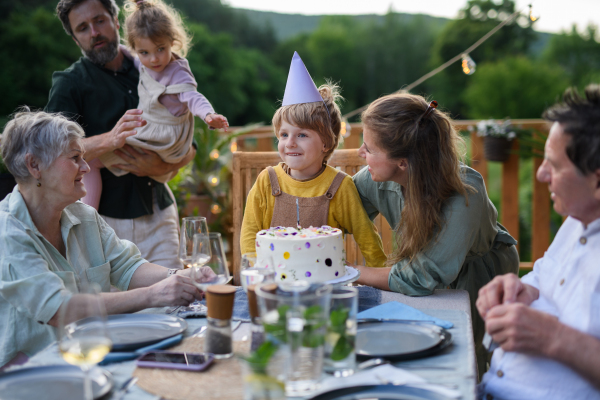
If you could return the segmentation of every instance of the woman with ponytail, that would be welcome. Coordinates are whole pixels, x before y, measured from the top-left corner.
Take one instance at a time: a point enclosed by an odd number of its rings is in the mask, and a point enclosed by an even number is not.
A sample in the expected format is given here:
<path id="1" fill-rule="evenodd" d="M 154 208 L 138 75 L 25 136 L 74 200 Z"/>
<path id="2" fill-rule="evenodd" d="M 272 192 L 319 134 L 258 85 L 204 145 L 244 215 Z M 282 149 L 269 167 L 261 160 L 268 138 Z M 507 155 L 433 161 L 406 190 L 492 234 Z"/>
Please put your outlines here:
<path id="1" fill-rule="evenodd" d="M 475 307 L 478 290 L 497 275 L 518 271 L 519 260 L 515 241 L 497 221 L 497 211 L 488 197 L 483 179 L 479 173 L 461 163 L 463 141 L 454 129 L 450 118 L 438 109 L 435 101 L 428 103 L 423 97 L 409 94 L 392 94 L 374 101 L 362 115 L 364 142 L 358 153 L 367 160 L 368 166 L 355 175 L 353 179 L 369 217 L 373 220 L 380 212 L 395 230 L 395 249 L 388 257 L 387 268 L 361 267 L 360 283 L 413 296 L 430 295 L 437 288 L 465 289 L 469 292 L 480 373 L 485 369 L 485 350 L 480 346 L 485 326 Z"/>

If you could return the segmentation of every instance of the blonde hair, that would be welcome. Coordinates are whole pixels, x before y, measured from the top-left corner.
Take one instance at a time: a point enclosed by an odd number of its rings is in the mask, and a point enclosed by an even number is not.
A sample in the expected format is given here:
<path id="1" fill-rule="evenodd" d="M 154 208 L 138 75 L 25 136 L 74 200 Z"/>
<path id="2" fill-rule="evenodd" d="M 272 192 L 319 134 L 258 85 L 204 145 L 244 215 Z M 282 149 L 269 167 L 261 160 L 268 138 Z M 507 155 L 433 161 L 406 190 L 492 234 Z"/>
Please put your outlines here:
<path id="1" fill-rule="evenodd" d="M 338 85 L 329 82 L 317 88 L 324 102 L 319 102 L 296 104 L 280 107 L 273 116 L 272 123 L 274 127 L 276 136 L 279 137 L 279 131 L 283 121 L 303 129 L 309 129 L 317 132 L 324 144 L 326 149 L 324 161 L 328 160 L 340 142 L 341 138 L 341 112 L 337 102 L 344 99 L 340 94 L 340 89 Z"/>
<path id="2" fill-rule="evenodd" d="M 128 0 L 124 7 L 126 17 L 124 25 L 125 38 L 129 47 L 135 51 L 135 43 L 137 39 L 144 38 L 148 38 L 154 42 L 164 38 L 170 39 L 173 43 L 172 51 L 182 57 L 186 56 L 190 46 L 191 38 L 185 28 L 181 17 L 177 11 L 172 7 L 159 0 L 144 0 L 140 1 Z"/>
<path id="3" fill-rule="evenodd" d="M 397 248 L 388 260 L 388 265 L 392 265 L 403 259 L 413 260 L 418 253 L 425 250 L 442 228 L 443 221 L 442 208 L 443 202 L 456 193 L 463 195 L 468 206 L 468 190 L 475 190 L 461 180 L 460 161 L 465 155 L 463 139 L 457 134 L 448 115 L 436 109 L 424 118 L 429 103 L 421 96 L 406 94 L 393 94 L 381 98 L 373 102 L 362 114 L 363 126 L 370 130 L 378 147 L 387 151 L 387 157 L 394 160 L 405 158 L 408 162 L 408 181 L 405 193 L 405 204 L 401 214 L 401 219 L 396 231 Z"/>

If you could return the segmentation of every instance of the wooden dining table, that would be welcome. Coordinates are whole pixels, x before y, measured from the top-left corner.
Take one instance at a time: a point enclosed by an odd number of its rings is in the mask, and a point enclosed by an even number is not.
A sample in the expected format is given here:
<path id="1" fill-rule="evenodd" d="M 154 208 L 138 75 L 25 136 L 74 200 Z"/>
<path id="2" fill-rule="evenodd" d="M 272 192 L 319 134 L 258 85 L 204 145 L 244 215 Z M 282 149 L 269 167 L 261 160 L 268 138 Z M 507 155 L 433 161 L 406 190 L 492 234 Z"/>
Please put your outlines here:
<path id="1" fill-rule="evenodd" d="M 429 296 L 419 297 L 410 297 L 397 293 L 382 291 L 378 294 L 380 303 L 395 301 L 409 305 L 427 314 L 453 323 L 453 327 L 447 330 L 452 334 L 453 344 L 435 355 L 418 359 L 392 363 L 397 367 L 402 368 L 425 379 L 429 383 L 437 384 L 460 391 L 461 399 L 470 400 L 476 398 L 477 371 L 468 293 L 463 290 L 440 289 Z M 135 372 L 135 360 L 101 366 L 112 374 L 114 382 L 114 390 L 102 399 L 112 399 L 116 390 Z M 56 344 L 52 344 L 18 368 L 52 365 L 66 365 L 60 355 Z M 124 395 L 123 400 L 158 400 L 162 398 L 148 392 L 135 385 Z M 206 318 L 186 318 L 187 328 L 184 334 L 184 339 L 206 324 Z M 250 324 L 246 322 L 235 330 L 233 338 L 238 341 L 250 337 Z M 142 310 L 141 313 L 167 313 L 168 307 Z"/>

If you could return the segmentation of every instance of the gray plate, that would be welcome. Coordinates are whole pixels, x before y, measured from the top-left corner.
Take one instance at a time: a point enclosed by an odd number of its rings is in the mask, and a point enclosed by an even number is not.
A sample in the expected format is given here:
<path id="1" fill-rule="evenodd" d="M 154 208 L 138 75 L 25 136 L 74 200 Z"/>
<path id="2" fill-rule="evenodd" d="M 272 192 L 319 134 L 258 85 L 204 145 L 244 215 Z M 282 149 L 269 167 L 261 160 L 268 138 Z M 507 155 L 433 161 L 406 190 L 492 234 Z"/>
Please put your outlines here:
<path id="1" fill-rule="evenodd" d="M 43 367 L 25 368 L 0 374 L 0 399 L 5 400 L 41 399 L 48 400 L 79 400 L 83 398 L 83 372 L 77 366 L 41 366 Z M 88 373 L 92 382 L 93 399 L 97 399 L 107 394 L 113 386 L 113 379 L 110 373 L 100 368 L 94 368 Z"/>
<path id="2" fill-rule="evenodd" d="M 363 386 L 339 389 L 320 394 L 310 400 L 449 400 L 448 398 L 437 393 L 418 388 L 406 386 L 380 385 L 375 385 L 371 386 Z"/>
<path id="3" fill-rule="evenodd" d="M 371 321 L 359 322 L 356 340 L 356 353 L 359 358 L 365 358 L 378 357 L 396 360 L 403 360 L 417 358 L 429 355 L 441 350 L 451 344 L 451 335 L 444 329 L 433 324 L 400 321 L 396 320 L 388 321 Z"/>
<path id="4" fill-rule="evenodd" d="M 158 342 L 170 337 L 180 334 L 186 330 L 187 324 L 184 319 L 173 316 L 161 314 L 121 314 L 108 316 L 107 323 L 109 334 L 113 344 L 112 351 L 132 351 Z M 86 327 L 84 322 L 78 329 L 85 331 Z"/>

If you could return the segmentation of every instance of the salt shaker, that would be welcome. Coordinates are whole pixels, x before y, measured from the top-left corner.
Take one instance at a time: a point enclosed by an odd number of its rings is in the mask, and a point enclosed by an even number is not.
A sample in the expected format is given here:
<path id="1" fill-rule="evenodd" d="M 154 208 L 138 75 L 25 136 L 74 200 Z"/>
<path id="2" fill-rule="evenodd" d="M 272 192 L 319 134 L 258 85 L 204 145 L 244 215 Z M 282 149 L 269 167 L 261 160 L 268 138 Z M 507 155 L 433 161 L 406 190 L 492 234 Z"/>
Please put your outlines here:
<path id="1" fill-rule="evenodd" d="M 207 327 L 204 346 L 205 352 L 214 354 L 216 359 L 228 358 L 233 355 L 233 345 L 232 336 L 231 319 L 233 312 L 233 307 L 236 288 L 232 286 L 224 285 L 210 285 L 206 291 L 207 315 Z"/>
<path id="2" fill-rule="evenodd" d="M 259 317 L 257 301 L 255 290 L 256 285 L 249 285 L 247 290 L 249 309 L 251 320 L 251 342 L 250 351 L 252 352 L 256 350 L 264 342 L 265 336 L 264 328 Z"/>

